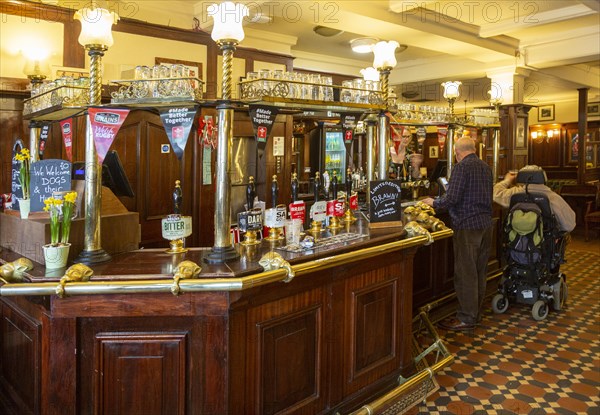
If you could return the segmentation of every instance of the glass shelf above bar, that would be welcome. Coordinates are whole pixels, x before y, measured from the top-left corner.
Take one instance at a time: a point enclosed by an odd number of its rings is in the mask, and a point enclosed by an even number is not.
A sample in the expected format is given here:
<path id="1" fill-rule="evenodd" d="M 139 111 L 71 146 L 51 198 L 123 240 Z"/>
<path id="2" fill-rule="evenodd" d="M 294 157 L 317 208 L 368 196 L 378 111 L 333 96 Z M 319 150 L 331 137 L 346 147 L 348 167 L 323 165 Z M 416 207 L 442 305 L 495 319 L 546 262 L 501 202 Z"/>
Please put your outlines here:
<path id="1" fill-rule="evenodd" d="M 203 82 L 197 78 L 189 77 L 179 77 L 177 78 L 158 78 L 123 80 L 117 80 L 111 81 L 112 87 L 116 86 L 116 90 L 111 93 L 111 104 L 117 104 L 145 106 L 165 105 L 169 103 L 180 103 L 183 101 L 198 101 L 202 100 Z"/>
<path id="2" fill-rule="evenodd" d="M 41 116 L 45 116 L 60 109 L 79 109 L 87 105 L 89 101 L 89 87 L 85 86 L 68 86 L 70 85 L 52 86 L 52 82 L 44 85 L 43 89 L 36 93 L 30 98 L 24 100 L 23 116 L 27 119 L 33 119 Z"/>
<path id="3" fill-rule="evenodd" d="M 377 112 L 386 108 L 382 105 L 375 105 L 355 103 L 349 103 L 334 101 L 322 101 L 299 99 L 282 98 L 269 96 L 266 96 L 252 100 L 245 99 L 244 102 L 248 104 L 262 104 L 300 111 L 321 111 L 344 112 Z"/>

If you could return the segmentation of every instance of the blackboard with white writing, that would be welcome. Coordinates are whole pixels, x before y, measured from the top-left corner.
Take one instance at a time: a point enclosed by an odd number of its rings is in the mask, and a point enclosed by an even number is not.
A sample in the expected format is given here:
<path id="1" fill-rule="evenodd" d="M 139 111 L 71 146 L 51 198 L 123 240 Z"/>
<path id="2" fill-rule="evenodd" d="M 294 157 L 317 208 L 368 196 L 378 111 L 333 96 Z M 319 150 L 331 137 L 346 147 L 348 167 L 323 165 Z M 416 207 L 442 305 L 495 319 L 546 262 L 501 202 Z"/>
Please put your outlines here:
<path id="1" fill-rule="evenodd" d="M 401 221 L 401 181 L 397 180 L 379 180 L 379 181 L 370 181 L 369 214 L 370 223 L 387 222 L 394 222 Z"/>
<path id="2" fill-rule="evenodd" d="M 31 184 L 30 188 L 31 198 L 31 212 L 42 211 L 44 206 L 44 200 L 52 196 L 53 192 L 62 191 L 67 191 L 71 190 L 71 163 L 65 160 L 57 159 L 50 159 L 36 162 L 31 164 Z"/>
<path id="3" fill-rule="evenodd" d="M 12 209 L 17 210 L 19 209 L 19 204 L 18 199 L 23 198 L 23 193 L 22 186 L 20 182 L 20 170 L 21 162 L 17 161 L 14 157 L 24 148 L 24 144 L 21 139 L 17 139 L 14 144 L 12 150 L 11 180 L 12 205 Z"/>

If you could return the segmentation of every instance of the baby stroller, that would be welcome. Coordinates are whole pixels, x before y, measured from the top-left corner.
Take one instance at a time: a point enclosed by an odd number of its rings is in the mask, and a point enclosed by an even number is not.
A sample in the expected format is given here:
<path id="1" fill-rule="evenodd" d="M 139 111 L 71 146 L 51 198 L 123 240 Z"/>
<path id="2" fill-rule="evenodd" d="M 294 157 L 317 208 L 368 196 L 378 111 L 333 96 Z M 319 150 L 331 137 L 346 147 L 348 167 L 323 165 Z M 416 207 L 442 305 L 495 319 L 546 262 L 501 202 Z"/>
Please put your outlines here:
<path id="1" fill-rule="evenodd" d="M 545 195 L 528 191 L 529 183 L 545 184 L 545 171 L 541 170 L 519 171 L 517 178 L 517 183 L 526 183 L 526 191 L 512 196 L 510 201 L 509 212 L 504 222 L 503 251 L 507 262 L 498 286 L 498 293 L 492 298 L 492 308 L 495 313 L 504 313 L 511 302 L 532 305 L 532 317 L 539 322 L 547 317 L 550 305 L 557 311 L 564 307 L 568 293 L 565 274 L 560 272 L 560 264 L 564 263 L 565 233 L 559 231 L 548 199 Z"/>

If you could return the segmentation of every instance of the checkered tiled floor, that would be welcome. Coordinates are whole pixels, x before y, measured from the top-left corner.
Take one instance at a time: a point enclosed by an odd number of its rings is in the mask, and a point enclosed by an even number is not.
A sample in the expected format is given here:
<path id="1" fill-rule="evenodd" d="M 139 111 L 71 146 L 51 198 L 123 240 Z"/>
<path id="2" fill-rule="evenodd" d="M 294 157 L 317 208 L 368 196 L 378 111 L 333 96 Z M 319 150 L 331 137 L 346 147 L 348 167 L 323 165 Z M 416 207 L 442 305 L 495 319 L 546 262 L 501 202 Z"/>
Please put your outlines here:
<path id="1" fill-rule="evenodd" d="M 410 410 L 409 414 L 451 415 L 511 415 L 515 414 L 542 415 L 558 414 L 563 415 L 579 414 L 600 415 L 600 256 L 589 252 L 571 250 L 566 254 L 567 263 L 560 268 L 566 274 L 569 288 L 569 297 L 566 308 L 559 312 L 551 310 L 546 319 L 540 322 L 533 321 L 530 305 L 511 304 L 506 314 L 494 315 L 489 304 L 481 324 L 475 331 L 460 333 L 438 331 L 455 357 L 455 362 L 435 377 L 441 387 L 426 402 Z"/>

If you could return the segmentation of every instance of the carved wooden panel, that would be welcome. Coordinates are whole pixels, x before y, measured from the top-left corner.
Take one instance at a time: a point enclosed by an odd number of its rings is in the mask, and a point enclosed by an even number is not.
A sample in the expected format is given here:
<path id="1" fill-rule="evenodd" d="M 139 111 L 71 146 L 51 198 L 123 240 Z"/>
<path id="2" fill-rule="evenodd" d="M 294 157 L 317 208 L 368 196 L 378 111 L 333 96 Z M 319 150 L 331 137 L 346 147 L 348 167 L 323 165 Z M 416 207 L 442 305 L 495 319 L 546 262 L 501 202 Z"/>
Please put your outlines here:
<path id="1" fill-rule="evenodd" d="M 277 319 L 264 324 L 259 324 L 257 328 L 261 333 L 261 363 L 263 370 L 261 374 L 262 396 L 263 407 L 260 413 L 273 414 L 302 402 L 317 399 L 319 392 L 319 383 L 318 374 L 320 353 L 319 336 L 321 321 L 320 309 L 315 307 L 293 316 Z"/>
<path id="2" fill-rule="evenodd" d="M 401 368 L 402 335 L 398 331 L 403 311 L 400 307 L 400 297 L 402 290 L 398 285 L 398 275 L 402 274 L 400 267 L 400 259 L 398 263 L 371 271 L 363 271 L 355 277 L 347 280 L 345 286 L 345 316 L 343 320 L 345 325 L 343 341 L 352 346 L 346 350 L 343 378 L 345 382 L 343 395 L 347 396 Z"/>
<path id="3" fill-rule="evenodd" d="M 4 304 L 1 307 L 2 319 L 0 325 L 0 351 L 2 358 L 0 362 L 0 386 L 5 394 L 20 397 L 14 401 L 19 405 L 18 412 L 22 414 L 39 413 L 40 393 L 40 379 L 41 373 L 39 369 L 41 356 L 41 325 L 17 312 Z"/>
<path id="4" fill-rule="evenodd" d="M 372 367 L 394 357 L 394 349 L 396 334 L 395 326 L 396 316 L 396 281 L 391 281 L 380 287 L 372 287 L 354 292 L 353 303 L 355 355 L 353 369 L 353 378 L 367 371 Z"/>
<path id="5" fill-rule="evenodd" d="M 315 413 L 326 405 L 327 391 L 326 381 L 328 360 L 324 354 L 328 343 L 326 339 L 327 331 L 324 327 L 326 319 L 324 312 L 326 301 L 325 290 L 316 289 L 294 295 L 285 299 L 263 304 L 249 309 L 246 315 L 246 333 L 245 371 L 236 375 L 244 377 L 246 393 L 244 408 L 238 407 L 229 408 L 234 413 L 251 413 L 262 414 L 285 413 L 292 411 L 302 413 Z M 242 357 L 234 352 L 232 367 L 238 367 L 236 359 Z M 234 387 L 232 402 L 242 391 Z"/>
<path id="6" fill-rule="evenodd" d="M 110 415 L 115 414 L 166 415 L 185 414 L 186 372 L 185 352 L 187 343 L 185 334 L 137 333 L 109 333 L 96 335 L 94 383 L 96 394 L 96 413 Z"/>

